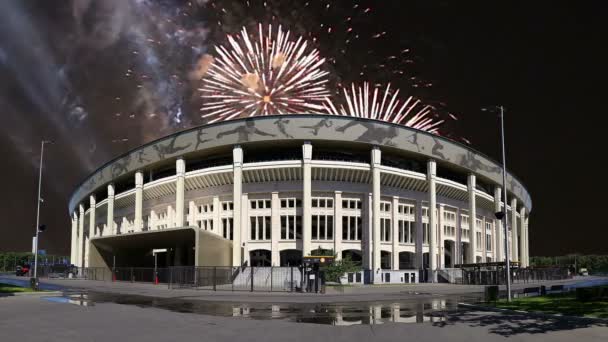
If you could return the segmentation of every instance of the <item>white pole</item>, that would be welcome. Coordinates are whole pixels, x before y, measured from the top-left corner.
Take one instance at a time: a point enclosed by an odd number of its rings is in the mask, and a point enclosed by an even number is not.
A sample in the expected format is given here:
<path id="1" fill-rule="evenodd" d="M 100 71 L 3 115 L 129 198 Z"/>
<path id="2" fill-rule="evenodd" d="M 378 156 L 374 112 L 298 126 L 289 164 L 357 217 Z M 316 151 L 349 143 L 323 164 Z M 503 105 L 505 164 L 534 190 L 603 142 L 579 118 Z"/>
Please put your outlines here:
<path id="1" fill-rule="evenodd" d="M 41 142 L 41 151 L 39 169 L 38 193 L 37 200 L 37 204 L 36 227 L 35 225 L 36 232 L 35 249 L 34 272 L 34 279 L 37 279 L 37 263 L 38 249 L 39 227 L 39 216 L 40 212 L 41 192 L 42 169 L 43 161 L 44 145 L 45 141 L 43 139 Z"/>
<path id="2" fill-rule="evenodd" d="M 506 173 L 506 161 L 504 129 L 504 107 L 500 106 L 501 136 L 502 151 L 503 171 L 503 190 L 504 212 L 503 220 L 504 220 L 503 226 L 504 234 L 505 255 L 506 269 L 506 279 L 507 299 L 509 303 L 511 300 L 511 285 L 510 262 L 509 257 L 508 234 L 508 230 L 507 223 L 508 225 L 507 204 L 507 196 Z"/>

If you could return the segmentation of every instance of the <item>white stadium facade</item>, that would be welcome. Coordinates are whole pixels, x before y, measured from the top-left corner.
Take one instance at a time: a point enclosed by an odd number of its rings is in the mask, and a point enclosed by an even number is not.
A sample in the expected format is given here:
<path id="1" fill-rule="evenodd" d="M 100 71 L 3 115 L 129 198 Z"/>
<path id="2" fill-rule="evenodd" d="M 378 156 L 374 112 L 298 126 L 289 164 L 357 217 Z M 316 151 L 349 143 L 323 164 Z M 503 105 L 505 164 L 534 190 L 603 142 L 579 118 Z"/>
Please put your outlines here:
<path id="1" fill-rule="evenodd" d="M 511 174 L 507 175 L 507 195 L 508 235 L 504 236 L 501 222 L 495 218 L 495 212 L 502 211 L 502 166 L 469 147 L 436 135 L 381 121 L 344 116 L 302 115 L 263 116 L 220 122 L 173 134 L 135 149 L 103 166 L 81 183 L 70 200 L 69 211 L 72 220 L 71 261 L 78 267 L 151 267 L 154 263 L 152 250 L 164 250 L 161 266 L 298 266 L 303 257 L 318 249 L 333 252 L 337 259 L 349 257 L 361 264 L 370 283 L 399 282 L 404 279 L 390 274 L 432 269 L 430 281 L 436 281 L 436 275 L 459 264 L 504 261 L 504 239 L 508 240 L 510 259 L 527 268 L 529 261 L 528 230 L 531 199 L 521 182 Z M 407 281 L 418 281 L 414 275 Z"/>

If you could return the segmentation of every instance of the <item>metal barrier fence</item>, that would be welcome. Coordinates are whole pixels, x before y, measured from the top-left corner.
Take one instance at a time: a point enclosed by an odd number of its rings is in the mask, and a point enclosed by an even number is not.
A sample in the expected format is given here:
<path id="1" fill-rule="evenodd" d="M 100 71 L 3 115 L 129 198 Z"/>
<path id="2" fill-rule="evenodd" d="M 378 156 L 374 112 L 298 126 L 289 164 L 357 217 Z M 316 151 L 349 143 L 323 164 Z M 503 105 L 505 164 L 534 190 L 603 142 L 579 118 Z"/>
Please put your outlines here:
<path id="1" fill-rule="evenodd" d="M 77 268 L 72 266 L 66 265 L 62 265 L 38 265 L 37 272 L 37 276 L 40 278 L 68 278 L 70 273 L 74 274 L 77 272 Z M 32 267 L 29 271 L 28 276 L 32 278 L 34 271 Z"/>
<path id="2" fill-rule="evenodd" d="M 302 274 L 298 267 L 255 267 L 243 266 L 239 267 L 219 266 L 204 266 L 198 267 L 186 266 L 184 267 L 169 267 L 169 280 L 168 285 L 170 289 L 179 288 L 194 288 L 203 290 L 250 291 L 265 291 L 270 292 L 274 291 L 291 292 L 300 290 L 302 286 Z"/>
<path id="3" fill-rule="evenodd" d="M 546 268 L 538 269 L 530 268 L 520 269 L 516 268 L 511 270 L 511 280 L 513 284 L 538 282 L 542 281 L 561 280 L 573 278 L 569 272 L 567 268 Z M 455 283 L 461 284 L 482 285 L 502 285 L 506 284 L 506 273 L 504 268 L 499 268 L 497 269 L 480 269 L 472 270 L 462 269 L 462 278 L 456 278 Z"/>
<path id="4" fill-rule="evenodd" d="M 150 282 L 167 283 L 168 279 L 168 268 L 156 268 L 156 276 L 154 268 L 125 267 L 118 267 L 114 269 L 114 281 L 144 282 Z"/>
<path id="5" fill-rule="evenodd" d="M 169 273 L 168 268 L 156 268 L 156 276 L 155 273 L 155 268 L 133 267 L 117 267 L 113 269 L 109 269 L 104 267 L 80 267 L 64 268 L 60 270 L 49 267 L 39 267 L 37 274 L 39 278 L 71 278 L 101 281 L 145 282 L 168 283 Z M 33 276 L 33 270 L 30 270 L 29 276 Z"/>

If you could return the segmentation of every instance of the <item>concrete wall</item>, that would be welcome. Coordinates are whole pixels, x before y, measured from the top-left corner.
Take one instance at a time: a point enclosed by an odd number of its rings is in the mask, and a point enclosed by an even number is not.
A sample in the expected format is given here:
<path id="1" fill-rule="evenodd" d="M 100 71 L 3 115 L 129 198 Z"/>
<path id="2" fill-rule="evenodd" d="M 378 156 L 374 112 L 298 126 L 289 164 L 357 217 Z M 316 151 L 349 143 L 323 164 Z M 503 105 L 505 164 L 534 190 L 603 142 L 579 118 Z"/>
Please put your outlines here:
<path id="1" fill-rule="evenodd" d="M 232 265 L 232 241 L 224 239 L 223 237 L 204 231 L 196 229 L 195 266 L 225 266 Z"/>

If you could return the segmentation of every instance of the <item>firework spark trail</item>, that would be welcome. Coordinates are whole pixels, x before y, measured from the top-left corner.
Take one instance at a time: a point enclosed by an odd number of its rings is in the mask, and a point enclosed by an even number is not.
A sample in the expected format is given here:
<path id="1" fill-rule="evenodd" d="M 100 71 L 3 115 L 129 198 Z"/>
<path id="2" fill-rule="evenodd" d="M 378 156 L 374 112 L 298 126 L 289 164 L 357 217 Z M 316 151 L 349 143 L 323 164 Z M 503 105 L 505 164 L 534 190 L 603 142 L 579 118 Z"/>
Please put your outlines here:
<path id="1" fill-rule="evenodd" d="M 294 41 L 290 39 L 290 31 L 284 32 L 280 25 L 274 33 L 271 24 L 265 33 L 262 24 L 258 24 L 258 37 L 250 37 L 245 27 L 237 37 L 228 36 L 229 47 L 215 46 L 217 56 L 202 80 L 202 85 L 199 90 L 206 101 L 201 108 L 203 118 L 208 118 L 209 122 L 256 115 L 282 114 L 303 112 L 312 113 L 322 113 L 324 110 L 323 101 L 330 94 L 326 87 L 328 73 L 320 68 L 326 60 L 320 57 L 318 50 L 308 48 L 307 42 L 301 37 Z"/>
<path id="2" fill-rule="evenodd" d="M 373 90 L 373 94 L 370 94 L 369 83 L 365 82 L 362 87 L 356 87 L 354 83 L 351 86 L 351 91 L 349 92 L 348 88 L 343 88 L 344 99 L 346 106 L 340 105 L 338 109 L 330 97 L 326 97 L 323 105 L 327 114 L 359 117 L 379 120 L 399 124 L 435 134 L 439 134 L 439 126 L 445 121 L 433 119 L 433 106 L 421 104 L 421 101 L 411 96 L 404 101 L 399 98 L 399 89 L 393 92 L 391 90 L 391 85 L 388 84 L 382 95 L 377 87 Z"/>

